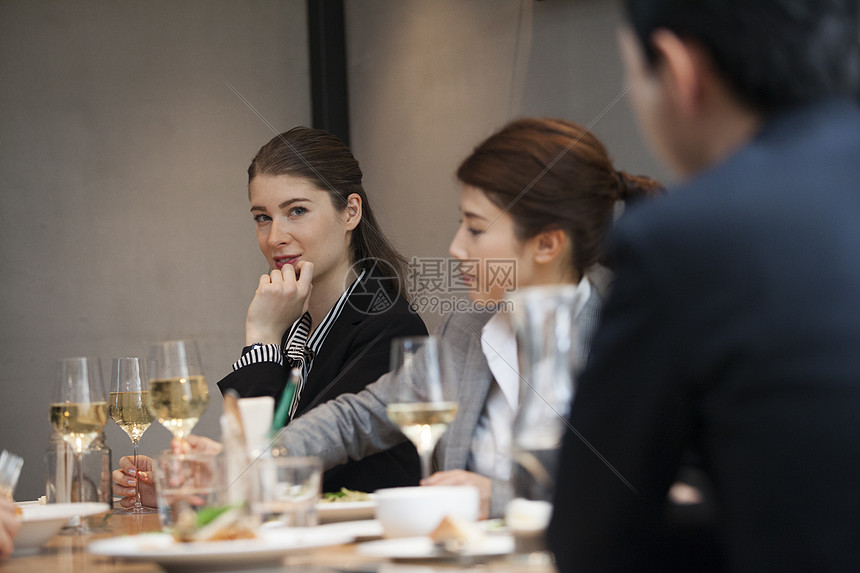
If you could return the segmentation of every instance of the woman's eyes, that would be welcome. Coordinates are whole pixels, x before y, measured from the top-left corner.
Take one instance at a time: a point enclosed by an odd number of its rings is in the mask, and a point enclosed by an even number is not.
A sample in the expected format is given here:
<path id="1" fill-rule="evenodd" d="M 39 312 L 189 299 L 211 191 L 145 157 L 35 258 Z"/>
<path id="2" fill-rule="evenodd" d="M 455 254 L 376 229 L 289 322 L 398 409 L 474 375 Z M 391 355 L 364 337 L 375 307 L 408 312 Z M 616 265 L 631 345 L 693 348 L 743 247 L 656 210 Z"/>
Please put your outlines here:
<path id="1" fill-rule="evenodd" d="M 467 232 L 469 232 L 473 237 L 477 237 L 481 235 L 486 230 L 472 228 L 470 227 L 466 227 Z M 463 219 L 459 219 L 458 223 L 462 226 L 464 222 Z"/>
<path id="2" fill-rule="evenodd" d="M 305 214 L 309 211 L 306 207 L 302 206 L 296 206 L 289 209 L 287 215 L 291 217 L 297 217 Z M 269 222 L 273 219 L 269 215 L 263 214 L 256 214 L 253 218 L 257 224 L 264 224 Z"/>

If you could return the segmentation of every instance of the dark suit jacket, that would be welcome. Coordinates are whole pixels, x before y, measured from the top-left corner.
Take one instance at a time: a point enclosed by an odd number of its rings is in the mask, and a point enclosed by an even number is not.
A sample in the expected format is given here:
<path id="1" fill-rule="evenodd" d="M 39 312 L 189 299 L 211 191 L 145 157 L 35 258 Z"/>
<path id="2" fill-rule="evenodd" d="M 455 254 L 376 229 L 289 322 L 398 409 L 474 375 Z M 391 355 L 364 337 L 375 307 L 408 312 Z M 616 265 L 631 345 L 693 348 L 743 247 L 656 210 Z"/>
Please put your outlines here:
<path id="1" fill-rule="evenodd" d="M 584 439 L 569 434 L 563 448 L 554 513 L 548 537 L 562 571 L 641 571 L 687 558 L 686 570 L 700 570 L 707 558 L 690 551 L 673 553 L 668 544 L 677 539 L 667 518 L 666 494 L 677 473 L 683 450 L 689 449 L 699 456 L 714 486 L 719 544 L 732 571 L 860 571 L 860 111 L 853 101 L 827 101 L 776 116 L 739 152 L 667 197 L 630 211 L 619 224 L 609 250 L 617 276 L 571 410 L 571 422 Z"/>
<path id="2" fill-rule="evenodd" d="M 312 408 L 341 394 L 357 392 L 389 370 L 390 349 L 392 340 L 397 337 L 427 335 L 427 330 L 421 318 L 410 310 L 407 302 L 390 289 L 386 289 L 387 296 L 394 302 L 384 310 L 373 309 L 381 300 L 374 295 L 376 288 L 365 280 L 350 296 L 340 315 L 333 325 L 316 357 L 303 389 L 296 413 L 297 418 Z M 342 487 L 363 491 L 374 491 L 378 488 L 417 485 L 420 478 L 420 462 L 414 446 L 406 442 L 358 461 L 352 461 L 325 471 L 323 491 L 337 491 Z M 217 384 L 222 392 L 233 387 L 242 397 L 273 396 L 277 403 L 285 387 L 290 368 L 274 363 L 259 363 L 246 366 L 228 375 Z"/>

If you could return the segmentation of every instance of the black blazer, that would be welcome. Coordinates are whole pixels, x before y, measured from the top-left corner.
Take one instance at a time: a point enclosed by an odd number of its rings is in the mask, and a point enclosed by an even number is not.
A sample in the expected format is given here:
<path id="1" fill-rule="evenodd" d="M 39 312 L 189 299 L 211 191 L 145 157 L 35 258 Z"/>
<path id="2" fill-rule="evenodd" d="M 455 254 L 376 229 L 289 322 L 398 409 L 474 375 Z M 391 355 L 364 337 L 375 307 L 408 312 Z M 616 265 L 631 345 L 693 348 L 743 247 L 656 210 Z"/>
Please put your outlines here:
<path id="1" fill-rule="evenodd" d="M 666 491 L 676 477 L 685 448 L 697 453 L 715 489 L 716 544 L 724 549 L 725 567 L 733 571 L 860 571 L 860 109 L 851 101 L 828 101 L 774 116 L 745 148 L 666 197 L 631 209 L 619 222 L 609 251 L 616 277 L 569 418 L 578 434 L 568 433 L 562 452 L 549 540 L 562 572 L 677 570 L 697 571 L 720 564 L 675 542 L 681 538 L 667 515 Z"/>
<path id="2" fill-rule="evenodd" d="M 341 394 L 357 392 L 389 371 L 391 341 L 397 337 L 427 335 L 427 329 L 419 315 L 411 310 L 406 300 L 388 287 L 381 291 L 375 290 L 373 278 L 366 278 L 350 296 L 314 359 L 312 368 L 304 385 L 296 413 L 296 418 L 314 407 Z M 323 491 L 337 491 L 342 487 L 363 491 L 374 491 L 378 488 L 416 485 L 420 479 L 420 462 L 414 446 L 408 441 L 395 447 L 360 460 L 340 465 L 325 472 Z M 246 365 L 217 382 L 222 393 L 229 388 L 235 389 L 242 397 L 273 396 L 277 404 L 285 387 L 289 373 L 289 367 L 269 362 Z M 382 298 L 374 295 L 379 292 L 386 292 Z"/>

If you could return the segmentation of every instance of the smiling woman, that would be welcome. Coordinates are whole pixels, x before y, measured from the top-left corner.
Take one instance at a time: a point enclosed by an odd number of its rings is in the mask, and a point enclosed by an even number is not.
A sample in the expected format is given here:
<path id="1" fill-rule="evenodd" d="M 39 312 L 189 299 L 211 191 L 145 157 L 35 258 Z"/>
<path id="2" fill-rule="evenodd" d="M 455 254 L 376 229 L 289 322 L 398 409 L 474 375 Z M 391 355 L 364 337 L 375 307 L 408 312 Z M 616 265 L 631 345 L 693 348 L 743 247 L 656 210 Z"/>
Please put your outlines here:
<path id="1" fill-rule="evenodd" d="M 268 395 L 280 400 L 292 368 L 298 367 L 301 376 L 288 413 L 294 419 L 317 405 L 346 392 L 356 392 L 388 370 L 390 342 L 396 337 L 427 334 L 422 319 L 409 311 L 403 288 L 404 258 L 391 246 L 376 223 L 367 194 L 362 185 L 362 173 L 351 151 L 336 137 L 322 130 L 298 127 L 277 136 L 259 150 L 248 169 L 250 209 L 255 223 L 259 247 L 272 269 L 262 276 L 246 317 L 246 346 L 232 373 L 218 383 L 222 391 L 233 388 L 243 397 Z M 410 444 L 402 444 L 365 460 L 349 463 L 325 472 L 324 491 L 338 491 L 343 487 L 365 491 L 418 482 L 417 455 Z"/>
<path id="2" fill-rule="evenodd" d="M 234 388 L 242 397 L 271 396 L 279 402 L 294 368 L 300 377 L 288 411 L 290 420 L 339 395 L 359 391 L 388 370 L 391 341 L 396 337 L 423 335 L 428 331 L 420 317 L 409 310 L 403 287 L 405 260 L 390 244 L 378 226 L 362 182 L 362 171 L 351 152 L 338 138 L 322 130 L 297 127 L 275 137 L 260 149 L 248 169 L 250 210 L 255 225 L 259 248 L 272 270 L 261 276 L 246 317 L 246 345 L 232 372 L 218 383 L 222 392 Z M 420 474 L 417 452 L 410 443 L 402 443 L 365 459 L 331 468 L 325 473 L 323 491 L 339 491 L 342 487 L 363 491 L 417 484 Z"/>

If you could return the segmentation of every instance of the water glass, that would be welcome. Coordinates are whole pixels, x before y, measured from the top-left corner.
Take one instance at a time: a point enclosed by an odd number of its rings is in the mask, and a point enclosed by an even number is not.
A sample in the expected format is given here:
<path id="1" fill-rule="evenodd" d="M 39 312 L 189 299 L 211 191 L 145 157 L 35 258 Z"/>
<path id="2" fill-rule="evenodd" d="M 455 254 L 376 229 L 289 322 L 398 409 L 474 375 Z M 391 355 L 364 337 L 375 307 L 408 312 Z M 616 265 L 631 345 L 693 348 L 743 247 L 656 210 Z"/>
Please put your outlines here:
<path id="1" fill-rule="evenodd" d="M 316 505 L 321 497 L 322 473 L 322 463 L 318 457 L 287 457 L 258 458 L 254 463 L 253 470 L 256 477 L 251 510 L 265 521 L 282 521 L 285 525 L 293 527 L 309 527 L 317 525 Z"/>
<path id="2" fill-rule="evenodd" d="M 162 527 L 168 528 L 187 522 L 196 516 L 201 509 L 218 505 L 223 493 L 224 464 L 223 457 L 209 454 L 177 454 L 167 451 L 157 457 L 155 470 L 156 488 L 159 516 Z"/>

